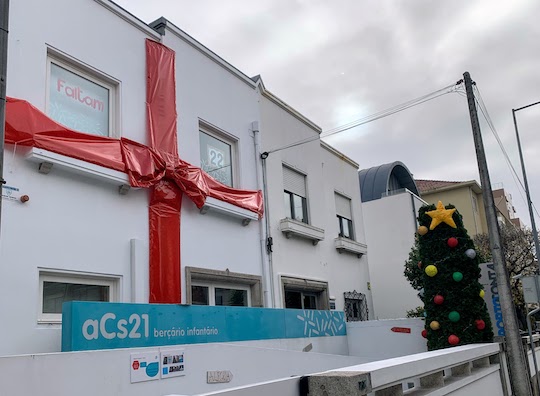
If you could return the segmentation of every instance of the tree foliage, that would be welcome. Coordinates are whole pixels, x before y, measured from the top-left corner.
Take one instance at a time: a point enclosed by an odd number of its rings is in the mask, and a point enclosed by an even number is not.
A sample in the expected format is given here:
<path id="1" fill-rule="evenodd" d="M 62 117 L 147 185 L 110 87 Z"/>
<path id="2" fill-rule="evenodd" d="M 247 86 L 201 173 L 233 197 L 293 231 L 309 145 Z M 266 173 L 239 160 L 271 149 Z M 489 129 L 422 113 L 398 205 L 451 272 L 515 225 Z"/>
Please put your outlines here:
<path id="1" fill-rule="evenodd" d="M 509 275 L 514 302 L 519 307 L 523 307 L 524 303 L 520 280 L 511 278 L 517 275 L 533 275 L 537 269 L 537 265 L 535 259 L 535 249 L 533 236 L 531 230 L 527 229 L 522 229 L 514 226 L 500 225 L 499 229 L 505 260 Z M 489 234 L 477 234 L 473 240 L 479 254 L 484 262 L 491 262 L 491 252 L 489 238 Z"/>

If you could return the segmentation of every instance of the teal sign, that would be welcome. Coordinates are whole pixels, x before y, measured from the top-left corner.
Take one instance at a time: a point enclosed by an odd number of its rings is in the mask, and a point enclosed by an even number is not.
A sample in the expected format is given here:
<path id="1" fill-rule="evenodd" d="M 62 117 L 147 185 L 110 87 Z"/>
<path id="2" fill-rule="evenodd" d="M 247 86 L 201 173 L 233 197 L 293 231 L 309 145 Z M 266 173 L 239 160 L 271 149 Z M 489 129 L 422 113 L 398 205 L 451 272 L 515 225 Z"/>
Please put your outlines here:
<path id="1" fill-rule="evenodd" d="M 68 302 L 63 304 L 62 327 L 62 351 L 73 351 L 175 345 L 201 343 L 332 336 L 342 336 L 347 335 L 343 312 L 335 311 L 328 311 L 211 306 L 109 303 L 93 302 Z"/>

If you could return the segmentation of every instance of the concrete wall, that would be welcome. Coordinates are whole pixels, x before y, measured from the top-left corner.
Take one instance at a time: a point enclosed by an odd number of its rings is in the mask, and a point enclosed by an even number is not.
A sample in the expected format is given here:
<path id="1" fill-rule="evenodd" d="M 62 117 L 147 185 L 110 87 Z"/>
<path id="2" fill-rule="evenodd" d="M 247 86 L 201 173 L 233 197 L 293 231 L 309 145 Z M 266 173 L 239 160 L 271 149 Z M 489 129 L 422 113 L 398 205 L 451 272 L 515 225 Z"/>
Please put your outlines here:
<path id="1" fill-rule="evenodd" d="M 156 350 L 156 348 L 117 350 L 0 357 L 0 395 L 17 395 L 66 396 L 76 394 L 82 396 L 104 395 L 133 396 L 162 395 L 176 393 L 189 395 L 229 388 L 296 375 L 301 375 L 364 362 L 368 360 L 356 357 L 328 355 L 260 348 L 227 344 L 187 345 L 183 347 L 184 351 L 185 376 L 135 383 L 131 383 L 131 353 L 138 353 Z M 207 384 L 207 370 L 228 370 L 233 374 L 232 382 L 220 384 Z M 21 378 L 32 379 L 26 381 Z"/>
<path id="2" fill-rule="evenodd" d="M 272 257 L 274 276 L 274 299 L 276 307 L 283 307 L 284 303 L 280 275 L 284 275 L 328 282 L 329 296 L 336 297 L 336 309 L 342 310 L 344 305 L 343 292 L 356 290 L 366 295 L 370 312 L 373 315 L 371 293 L 368 289 L 369 275 L 366 255 L 359 259 L 355 254 L 339 253 L 334 246 L 334 239 L 338 236 L 339 228 L 336 216 L 334 192 L 338 192 L 351 198 L 353 219 L 356 241 L 365 244 L 365 235 L 362 218 L 356 165 L 343 156 L 339 156 L 322 147 L 317 137 L 321 130 L 307 121 L 298 118 L 283 104 L 279 105 L 265 95 L 261 95 L 261 128 L 262 152 L 284 147 L 289 144 L 311 139 L 303 144 L 271 153 L 266 161 L 267 171 L 268 199 L 266 208 L 269 215 L 270 231 L 274 243 Z M 314 246 L 311 241 L 294 237 L 287 239 L 280 229 L 280 220 L 286 218 L 283 194 L 283 165 L 287 165 L 306 175 L 307 200 L 309 224 L 324 230 L 324 240 Z"/>
<path id="3" fill-rule="evenodd" d="M 377 320 L 362 322 L 351 322 L 347 323 L 347 336 L 349 348 L 349 352 L 351 356 L 360 356 L 375 360 L 380 360 L 419 353 L 427 351 L 427 341 L 420 335 L 424 327 L 424 320 L 420 319 L 399 319 L 397 320 Z M 401 332 L 397 332 L 398 329 L 408 329 L 411 333 Z"/>
<path id="4" fill-rule="evenodd" d="M 367 243 L 374 308 L 378 319 L 385 319 L 404 318 L 407 311 L 423 305 L 422 301 L 417 297 L 418 291 L 414 290 L 404 275 L 405 262 L 414 243 L 414 239 L 417 228 L 417 218 L 418 210 L 423 203 L 418 197 L 408 191 L 402 193 L 367 202 L 362 204 Z"/>
<path id="5" fill-rule="evenodd" d="M 20 193 L 30 195 L 28 204 L 4 200 L 0 246 L 0 289 L 10 302 L 0 304 L 0 315 L 5 325 L 0 343 L 0 355 L 60 351 L 60 325 L 38 324 L 38 313 L 40 309 L 38 272 L 43 269 L 112 276 L 118 280 L 117 301 L 148 302 L 148 190 L 132 190 L 126 195 L 118 195 L 117 186 L 54 168 L 49 175 L 38 174 L 36 164 L 25 159 L 25 150 L 7 145 L 5 153 L 5 177 L 7 184 L 20 189 Z M 63 54 L 108 76 L 119 83 L 119 135 L 146 144 L 145 67 L 145 38 L 159 40 L 161 36 L 107 0 L 57 0 L 46 2 L 35 0 L 22 0 L 11 3 L 7 94 L 29 101 L 40 110 L 45 111 L 47 92 L 47 50 Z M 258 119 L 259 110 L 254 84 L 248 84 L 171 32 L 167 32 L 164 42 L 176 51 L 177 104 L 179 117 L 178 139 L 181 158 L 199 166 L 199 121 L 204 120 L 237 139 L 238 177 L 236 188 L 257 189 L 254 148 L 250 130 L 251 122 Z M 256 220 L 244 228 L 238 219 L 211 213 L 203 215 L 184 197 L 181 219 L 181 265 L 261 275 L 260 236 Z M 129 242 L 134 239 L 138 241 L 132 256 Z M 132 273 L 137 275 L 136 287 L 131 287 Z M 186 288 L 182 286 L 182 301 L 186 301 Z"/>

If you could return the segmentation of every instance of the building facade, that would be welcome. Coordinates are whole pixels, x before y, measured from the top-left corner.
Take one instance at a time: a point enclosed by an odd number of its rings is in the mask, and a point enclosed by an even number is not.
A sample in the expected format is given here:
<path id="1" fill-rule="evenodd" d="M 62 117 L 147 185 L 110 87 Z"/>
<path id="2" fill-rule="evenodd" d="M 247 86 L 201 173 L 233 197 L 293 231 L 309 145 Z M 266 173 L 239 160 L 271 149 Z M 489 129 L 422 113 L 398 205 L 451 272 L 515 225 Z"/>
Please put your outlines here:
<path id="1" fill-rule="evenodd" d="M 310 309 L 308 308 L 345 310 L 349 320 L 366 320 L 373 317 L 373 312 L 365 235 L 357 176 L 358 164 L 319 140 L 321 129 L 278 98 L 266 89 L 260 78 L 255 78 L 258 82 L 261 98 L 261 143 L 265 181 L 268 193 L 267 200 L 268 242 L 272 271 L 273 294 L 272 299 L 276 307 Z"/>
<path id="2" fill-rule="evenodd" d="M 425 203 L 418 195 L 418 191 L 411 174 L 404 164 L 398 161 L 359 171 L 362 206 L 369 255 L 370 271 L 374 307 L 376 314 L 375 319 L 388 319 L 405 318 L 407 311 L 412 310 L 423 304 L 415 290 L 404 276 L 405 262 L 415 242 L 418 209 Z"/>

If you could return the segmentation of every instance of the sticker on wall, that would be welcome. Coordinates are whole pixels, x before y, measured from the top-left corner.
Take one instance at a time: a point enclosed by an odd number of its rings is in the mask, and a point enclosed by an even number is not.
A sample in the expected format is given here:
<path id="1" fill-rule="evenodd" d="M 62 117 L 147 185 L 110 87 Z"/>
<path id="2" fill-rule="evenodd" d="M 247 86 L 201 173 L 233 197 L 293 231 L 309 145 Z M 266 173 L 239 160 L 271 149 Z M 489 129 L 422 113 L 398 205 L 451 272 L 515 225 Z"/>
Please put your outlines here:
<path id="1" fill-rule="evenodd" d="M 207 371 L 207 384 L 229 383 L 233 380 L 233 375 L 231 371 L 227 370 L 220 370 L 218 371 Z"/>
<path id="2" fill-rule="evenodd" d="M 171 349 L 161 351 L 161 378 L 168 378 L 181 376 L 185 376 L 185 366 L 184 349 Z"/>
<path id="3" fill-rule="evenodd" d="M 19 188 L 14 187 L 6 185 L 2 185 L 2 199 L 4 199 L 10 201 L 17 201 L 19 198 Z"/>
<path id="4" fill-rule="evenodd" d="M 156 380 L 160 378 L 159 374 L 160 362 L 160 355 L 158 350 L 151 350 L 138 353 L 131 353 L 131 360 L 130 368 L 131 376 L 131 383 L 143 382 L 145 381 Z"/>

